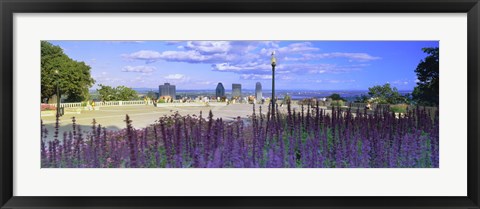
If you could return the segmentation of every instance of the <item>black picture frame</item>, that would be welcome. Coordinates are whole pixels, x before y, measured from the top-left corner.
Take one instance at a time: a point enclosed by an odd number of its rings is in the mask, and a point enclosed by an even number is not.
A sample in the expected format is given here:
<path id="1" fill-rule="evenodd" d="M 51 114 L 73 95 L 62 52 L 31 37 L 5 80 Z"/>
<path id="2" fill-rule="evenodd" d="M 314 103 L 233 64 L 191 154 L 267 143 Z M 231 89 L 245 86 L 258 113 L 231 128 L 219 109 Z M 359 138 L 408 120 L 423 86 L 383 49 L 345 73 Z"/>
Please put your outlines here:
<path id="1" fill-rule="evenodd" d="M 335 0 L 257 0 L 253 1 L 239 0 L 223 1 L 219 0 L 85 0 L 0 0 L 1 18 L 1 54 L 0 58 L 1 68 L 1 79 L 0 90 L 1 94 L 0 113 L 1 120 L 0 133 L 0 202 L 1 208 L 185 208 L 466 208 L 480 208 L 479 184 L 479 155 L 480 147 L 478 141 L 480 129 L 478 125 L 479 113 L 479 72 L 480 48 L 479 35 L 480 5 L 478 0 Z M 18 13 L 158 13 L 201 13 L 205 12 L 218 13 L 278 13 L 282 12 L 293 13 L 468 13 L 468 163 L 468 195 L 464 197 L 321 197 L 29 197 L 13 196 L 13 120 L 13 111 L 15 107 L 13 100 L 13 14 Z"/>

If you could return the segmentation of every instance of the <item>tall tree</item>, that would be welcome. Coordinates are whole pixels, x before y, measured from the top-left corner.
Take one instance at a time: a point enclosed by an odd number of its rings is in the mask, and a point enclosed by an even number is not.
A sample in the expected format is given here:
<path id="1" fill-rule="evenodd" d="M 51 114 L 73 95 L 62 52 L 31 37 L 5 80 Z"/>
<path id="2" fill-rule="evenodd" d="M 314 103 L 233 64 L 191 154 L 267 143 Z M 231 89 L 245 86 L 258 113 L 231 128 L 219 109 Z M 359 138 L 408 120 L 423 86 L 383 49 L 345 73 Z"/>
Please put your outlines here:
<path id="1" fill-rule="evenodd" d="M 137 92 L 134 90 L 130 88 L 123 86 L 118 86 L 115 88 L 116 90 L 118 100 L 126 101 L 131 100 L 135 100 L 139 98 Z"/>
<path id="2" fill-rule="evenodd" d="M 391 88 L 390 84 L 387 83 L 382 86 L 381 85 L 377 85 L 369 88 L 369 92 L 368 93 L 371 98 L 372 98 L 373 102 L 383 104 L 395 104 L 403 102 L 405 100 L 399 93 L 396 87 Z"/>
<path id="3" fill-rule="evenodd" d="M 98 94 L 99 94 L 102 101 L 113 101 L 117 100 L 116 92 L 114 88 L 113 87 L 100 84 L 99 85 L 100 89 L 97 89 Z"/>
<path id="4" fill-rule="evenodd" d="M 56 46 L 46 41 L 41 41 L 41 93 L 42 99 L 49 98 L 56 94 L 57 84 L 60 90 L 60 93 L 67 96 L 67 101 L 76 102 L 82 101 L 88 98 L 88 90 L 95 82 L 90 73 L 90 67 L 83 62 L 76 61 L 68 57 L 59 46 Z"/>
<path id="5" fill-rule="evenodd" d="M 439 50 L 438 46 L 433 48 L 422 48 L 423 52 L 429 54 L 425 59 L 420 61 L 415 71 L 418 80 L 417 85 L 412 93 L 413 99 L 417 104 L 431 106 L 439 106 Z"/>
<path id="6" fill-rule="evenodd" d="M 130 88 L 123 86 L 119 86 L 114 88 L 110 86 L 99 84 L 100 89 L 97 89 L 98 94 L 99 92 L 100 98 L 104 101 L 125 101 L 134 100 L 138 99 L 138 95 L 136 91 Z"/>

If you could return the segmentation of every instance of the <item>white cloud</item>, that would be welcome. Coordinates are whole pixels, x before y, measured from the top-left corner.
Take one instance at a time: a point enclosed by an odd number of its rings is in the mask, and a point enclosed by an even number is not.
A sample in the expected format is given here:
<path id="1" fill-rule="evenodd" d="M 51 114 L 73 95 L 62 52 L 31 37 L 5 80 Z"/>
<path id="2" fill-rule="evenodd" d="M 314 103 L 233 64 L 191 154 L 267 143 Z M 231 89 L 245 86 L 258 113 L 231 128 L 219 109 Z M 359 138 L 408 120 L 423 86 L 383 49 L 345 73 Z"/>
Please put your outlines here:
<path id="1" fill-rule="evenodd" d="M 190 78 L 183 74 L 170 74 L 166 76 L 165 75 L 164 79 L 174 84 L 177 83 L 177 84 L 180 83 L 184 83 L 190 81 Z"/>
<path id="2" fill-rule="evenodd" d="M 168 45 L 174 45 L 179 44 L 184 42 L 182 41 L 166 41 L 164 42 Z"/>
<path id="3" fill-rule="evenodd" d="M 195 84 L 202 85 L 209 85 L 214 84 L 214 82 L 208 81 L 197 81 L 199 82 L 195 82 Z"/>
<path id="4" fill-rule="evenodd" d="M 265 56 L 270 56 L 273 51 L 275 51 L 278 57 L 282 57 L 294 54 L 300 54 L 304 53 L 311 52 L 319 51 L 320 49 L 315 47 L 309 42 L 299 42 L 301 43 L 296 43 L 290 44 L 284 47 L 279 47 L 278 44 L 268 44 L 266 48 L 262 48 L 260 51 L 261 54 Z"/>
<path id="5" fill-rule="evenodd" d="M 186 51 L 166 51 L 160 52 L 148 50 L 142 50 L 137 52 L 122 56 L 128 59 L 141 60 L 147 61 L 145 62 L 149 63 L 154 62 L 159 60 L 163 60 L 173 62 L 201 63 L 206 63 L 223 62 L 228 61 L 233 59 L 233 55 L 225 54 L 215 54 L 205 55 L 197 51 L 192 50 Z"/>
<path id="6" fill-rule="evenodd" d="M 121 55 L 124 57 L 130 59 L 135 59 L 149 61 L 154 61 L 160 58 L 162 54 L 156 51 L 146 50 L 142 50 L 126 55 Z"/>
<path id="7" fill-rule="evenodd" d="M 323 64 L 301 63 L 286 63 L 276 67 L 276 74 L 289 74 L 293 73 L 302 74 L 308 73 L 312 74 L 335 73 L 342 73 L 360 70 L 367 65 L 352 65 L 338 66 L 334 64 Z M 272 66 L 269 64 L 264 63 L 250 62 L 252 63 L 240 64 L 234 64 L 226 63 L 214 64 L 211 66 L 213 71 L 228 72 L 232 72 L 242 74 L 259 74 L 257 75 L 271 74 Z"/>
<path id="8" fill-rule="evenodd" d="M 184 45 L 184 48 L 191 50 L 198 51 L 202 53 L 211 54 L 220 53 L 224 53 L 228 52 L 231 48 L 230 42 L 226 41 L 188 41 L 185 47 Z"/>
<path id="9" fill-rule="evenodd" d="M 260 62 L 269 65 L 270 54 L 275 50 L 277 53 L 277 59 L 281 62 L 299 62 L 335 58 L 345 58 L 351 61 L 365 62 L 380 59 L 380 57 L 373 56 L 367 53 L 332 52 L 332 53 L 313 53 L 320 50 L 311 43 L 307 42 L 292 43 L 284 47 L 279 47 L 277 42 L 260 42 L 238 41 L 231 42 L 229 41 L 199 41 L 177 42 L 175 41 L 167 44 L 176 44 L 178 50 L 172 51 L 164 51 L 142 50 L 128 54 L 122 56 L 129 59 L 146 61 L 148 63 L 162 60 L 172 62 L 203 63 L 219 64 L 226 63 L 233 63 L 235 64 Z M 254 52 L 259 46 L 263 46 L 260 51 Z"/>
<path id="10" fill-rule="evenodd" d="M 270 80 L 272 79 L 272 75 L 256 74 L 241 74 L 240 77 L 241 79 L 246 80 Z M 279 74 L 281 75 L 276 75 L 276 77 L 275 78 L 279 80 L 293 80 L 293 77 L 287 75 Z"/>
<path id="11" fill-rule="evenodd" d="M 404 80 L 394 80 L 396 81 L 388 82 L 386 83 L 390 83 L 396 85 L 407 85 L 410 83 L 408 81 Z"/>
<path id="12" fill-rule="evenodd" d="M 375 60 L 380 59 L 380 57 L 376 57 L 368 54 L 366 53 L 349 53 L 335 52 L 333 53 L 323 53 L 318 55 L 319 57 L 328 58 L 346 58 L 351 60 L 363 62 Z"/>
<path id="13" fill-rule="evenodd" d="M 243 74 L 239 76 L 241 77 L 239 78 L 246 80 L 270 80 L 272 79 L 272 75 L 267 75 L 251 74 Z"/>
<path id="14" fill-rule="evenodd" d="M 300 43 L 294 43 L 289 45 L 285 47 L 282 47 L 277 50 L 280 53 L 291 53 L 308 52 L 319 51 L 319 48 L 313 47 L 312 47 L 313 45 L 309 42 L 302 42 Z"/>
<path id="15" fill-rule="evenodd" d="M 146 74 L 150 74 L 156 70 L 156 68 L 152 66 L 126 66 L 122 68 L 122 72 L 133 72 Z"/>
<path id="16" fill-rule="evenodd" d="M 272 51 L 277 51 L 277 62 L 276 73 L 284 75 L 277 78 L 282 79 L 291 79 L 296 74 L 304 74 L 308 73 L 313 74 L 342 73 L 360 70 L 369 65 L 364 62 L 376 60 L 381 58 L 365 53 L 336 52 L 326 53 L 317 53 L 321 50 L 310 42 L 299 42 L 280 47 L 278 41 L 171 41 L 167 45 L 175 45 L 176 49 L 165 51 L 142 50 L 123 55 L 127 59 L 144 61 L 148 63 L 159 61 L 193 63 L 206 63 L 211 64 L 212 71 L 225 72 L 229 72 L 239 74 L 242 79 L 271 79 L 271 75 L 270 55 Z M 317 60 L 343 58 L 349 61 L 363 62 L 359 64 L 343 64 L 345 65 L 321 63 L 316 62 Z M 167 79 L 185 80 L 186 79 L 172 77 Z"/>
<path id="17" fill-rule="evenodd" d="M 334 53 L 329 53 L 309 54 L 303 54 L 302 56 L 298 57 L 285 57 L 286 62 L 287 61 L 307 61 L 324 59 L 339 58 L 345 58 L 350 60 L 348 61 L 351 61 L 366 62 L 380 59 L 380 57 L 376 57 L 368 54 L 366 53 L 350 53 L 336 52 L 332 52 Z"/>
<path id="18" fill-rule="evenodd" d="M 185 78 L 185 75 L 181 74 L 171 74 L 166 76 L 165 75 L 165 79 L 181 79 Z"/>
<path id="19" fill-rule="evenodd" d="M 255 71 L 263 71 L 263 72 L 267 71 L 271 71 L 272 67 L 271 65 L 265 63 L 249 62 L 250 63 L 240 64 L 233 64 L 227 63 L 213 64 L 211 68 L 215 71 L 219 71 L 236 72 L 241 72 L 250 71 L 248 72 Z"/>

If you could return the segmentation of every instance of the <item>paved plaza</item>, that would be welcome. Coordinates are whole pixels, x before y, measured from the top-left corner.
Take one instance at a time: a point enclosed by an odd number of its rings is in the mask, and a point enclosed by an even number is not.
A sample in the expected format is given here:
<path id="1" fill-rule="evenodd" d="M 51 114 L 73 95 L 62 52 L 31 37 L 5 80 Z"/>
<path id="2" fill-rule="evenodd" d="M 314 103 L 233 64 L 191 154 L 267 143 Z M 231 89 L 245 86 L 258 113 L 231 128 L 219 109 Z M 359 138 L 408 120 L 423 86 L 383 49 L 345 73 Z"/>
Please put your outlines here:
<path id="1" fill-rule="evenodd" d="M 117 130 L 125 128 L 125 115 L 128 114 L 133 122 L 132 125 L 136 128 L 142 128 L 154 123 L 159 118 L 165 115 L 170 115 L 177 111 L 182 115 L 194 114 L 198 116 L 201 110 L 204 118 L 208 117 L 209 110 L 213 110 L 214 118 L 223 118 L 223 120 L 231 120 L 236 118 L 239 116 L 245 118 L 251 115 L 254 107 L 250 104 L 234 104 L 226 105 L 226 103 L 213 103 L 208 106 L 203 104 L 194 104 L 187 106 L 182 106 L 182 104 L 162 104 L 162 107 L 155 107 L 151 105 L 114 106 L 101 107 L 97 110 L 82 110 L 80 114 L 75 114 L 71 113 L 67 110 L 65 115 L 61 117 L 60 126 L 60 134 L 64 134 L 62 132 L 71 130 L 72 126 L 72 117 L 76 117 L 76 123 L 81 126 L 82 130 L 90 130 L 94 118 L 98 123 L 110 130 Z M 49 138 L 53 137 L 55 122 L 55 116 L 42 116 L 43 122 L 49 133 Z M 257 115 L 260 106 L 262 106 L 262 113 L 266 113 L 268 106 L 264 103 L 263 105 L 255 105 Z M 287 106 L 283 106 L 278 109 L 286 114 Z M 298 108 L 298 106 L 294 106 L 291 108 Z"/>

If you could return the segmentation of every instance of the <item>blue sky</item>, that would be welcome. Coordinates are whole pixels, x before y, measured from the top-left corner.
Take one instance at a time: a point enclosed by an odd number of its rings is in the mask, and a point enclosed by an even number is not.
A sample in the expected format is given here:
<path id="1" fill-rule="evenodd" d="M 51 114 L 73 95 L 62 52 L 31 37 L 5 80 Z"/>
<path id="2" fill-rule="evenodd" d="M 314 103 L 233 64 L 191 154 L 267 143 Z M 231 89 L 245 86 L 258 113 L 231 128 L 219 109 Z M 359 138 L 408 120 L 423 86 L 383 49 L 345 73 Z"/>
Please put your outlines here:
<path id="1" fill-rule="evenodd" d="M 438 41 L 49 41 L 53 44 L 60 46 L 68 56 L 78 61 L 83 61 L 92 67 L 91 73 L 96 82 L 92 89 L 96 89 L 98 84 L 114 86 L 122 85 L 135 88 L 148 88 L 157 89 L 158 85 L 168 82 L 177 85 L 177 90 L 214 89 L 218 82 L 222 82 L 226 89 L 231 89 L 231 83 L 241 83 L 243 89 L 255 89 L 255 82 L 261 82 L 265 90 L 271 89 L 271 74 L 270 55 L 272 51 L 276 51 L 277 62 L 276 73 L 276 89 L 292 90 L 296 89 L 315 90 L 366 90 L 371 86 L 389 83 L 401 90 L 412 90 L 416 85 L 416 76 L 414 71 L 419 62 L 426 56 L 421 49 L 425 47 L 439 47 Z"/>

